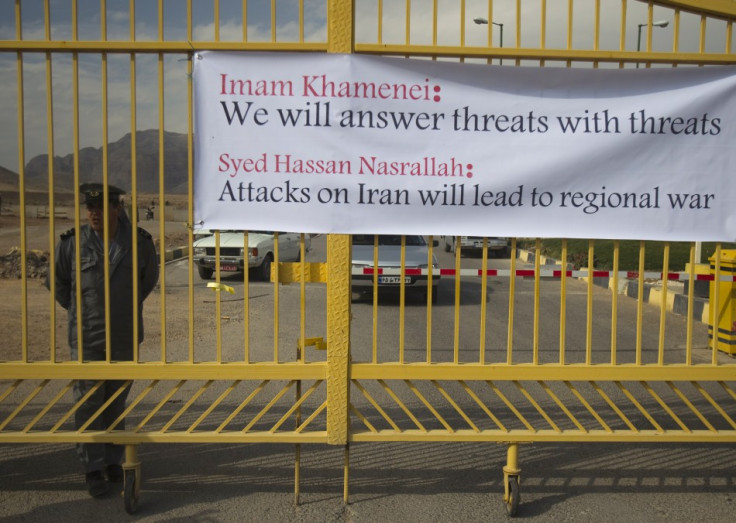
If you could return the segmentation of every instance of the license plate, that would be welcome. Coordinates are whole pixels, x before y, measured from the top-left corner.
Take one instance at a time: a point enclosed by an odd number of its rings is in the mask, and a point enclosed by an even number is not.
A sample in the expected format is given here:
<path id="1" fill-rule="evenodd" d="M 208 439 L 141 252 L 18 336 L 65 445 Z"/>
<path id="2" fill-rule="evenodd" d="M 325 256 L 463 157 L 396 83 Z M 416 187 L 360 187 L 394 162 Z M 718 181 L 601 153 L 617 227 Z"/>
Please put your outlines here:
<path id="1" fill-rule="evenodd" d="M 379 276 L 378 280 L 379 284 L 400 284 L 401 280 L 401 276 Z M 411 284 L 411 278 L 409 277 L 404 277 L 404 284 Z"/>
<path id="2" fill-rule="evenodd" d="M 221 271 L 236 271 L 238 270 L 238 266 L 236 265 L 221 265 L 220 268 Z"/>

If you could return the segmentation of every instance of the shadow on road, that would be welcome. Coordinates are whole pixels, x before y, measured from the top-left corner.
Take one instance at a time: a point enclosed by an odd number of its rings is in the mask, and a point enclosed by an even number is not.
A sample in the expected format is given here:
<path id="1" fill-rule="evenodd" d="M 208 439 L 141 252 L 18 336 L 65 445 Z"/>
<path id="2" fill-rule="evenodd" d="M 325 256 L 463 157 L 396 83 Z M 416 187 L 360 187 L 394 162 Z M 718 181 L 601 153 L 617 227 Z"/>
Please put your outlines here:
<path id="1" fill-rule="evenodd" d="M 539 444 L 520 447 L 522 498 L 520 516 L 532 517 L 542 515 L 573 497 L 588 494 L 612 495 L 652 493 L 683 494 L 724 494 L 729 501 L 736 498 L 736 450 L 732 446 L 641 444 Z M 208 520 L 207 503 L 229 503 L 247 497 L 249 505 L 265 494 L 279 494 L 279 504 L 294 494 L 294 447 L 289 445 L 233 444 L 141 445 L 143 480 L 139 515 L 153 517 L 173 511 L 201 520 Z M 363 443 L 350 446 L 350 498 L 353 509 L 370 506 L 376 500 L 399 497 L 403 500 L 445 495 L 492 494 L 500 505 L 506 446 L 490 443 Z M 99 501 L 87 497 L 73 447 L 64 445 L 3 446 L 0 483 L 3 501 L 2 515 L 38 520 L 62 513 L 78 518 L 94 517 L 101 510 L 123 513 L 119 491 L 115 490 Z M 318 445 L 302 445 L 300 497 L 303 505 L 342 502 L 343 448 Z M 22 506 L 13 504 L 23 499 Z"/>

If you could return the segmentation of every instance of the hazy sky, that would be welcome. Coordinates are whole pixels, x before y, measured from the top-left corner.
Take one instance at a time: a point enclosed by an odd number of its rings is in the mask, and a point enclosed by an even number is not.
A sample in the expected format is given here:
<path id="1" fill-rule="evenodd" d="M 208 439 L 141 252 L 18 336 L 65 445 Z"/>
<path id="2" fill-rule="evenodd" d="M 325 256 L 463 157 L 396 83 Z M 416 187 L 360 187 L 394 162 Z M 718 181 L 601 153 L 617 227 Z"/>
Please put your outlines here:
<path id="1" fill-rule="evenodd" d="M 25 52 L 23 59 L 25 142 L 25 161 L 47 152 L 47 103 L 45 54 Z M 0 53 L 0 165 L 18 171 L 18 90 L 16 53 Z M 79 54 L 80 147 L 100 147 L 102 134 L 101 55 Z M 72 56 L 68 53 L 53 53 L 52 60 L 54 151 L 56 155 L 69 155 L 73 149 L 72 88 Z M 486 46 L 488 26 L 473 24 L 472 19 L 477 16 L 488 18 L 488 0 L 466 0 L 466 12 L 461 14 L 459 0 L 436 0 L 438 7 L 438 45 L 460 45 L 461 16 L 465 21 L 465 44 L 473 46 Z M 108 135 L 111 142 L 131 131 L 130 56 L 122 54 L 108 54 Z M 168 55 L 163 57 L 164 81 L 164 128 L 170 131 L 187 132 L 186 55 Z M 158 55 L 140 54 L 136 56 L 137 129 L 159 128 Z M 565 48 L 567 43 L 568 0 L 547 0 L 547 48 Z M 405 43 L 406 2 L 397 0 L 383 0 L 383 43 Z M 593 49 L 594 0 L 577 0 L 573 16 L 574 49 Z M 247 16 L 249 41 L 271 41 L 271 0 L 249 0 Z M 433 0 L 411 0 L 411 44 L 432 44 L 432 18 Z M 356 42 L 372 43 L 378 40 L 377 0 L 356 0 Z M 619 50 L 620 0 L 601 0 L 602 15 L 600 49 Z M 186 41 L 186 0 L 164 0 L 164 41 Z M 100 0 L 78 0 L 78 28 L 80 40 L 100 40 L 101 24 Z M 326 0 L 305 0 L 304 37 L 306 41 L 324 42 L 326 38 Z M 298 0 L 277 0 L 276 39 L 285 42 L 298 40 Z M 220 0 L 220 39 L 236 41 L 242 37 L 242 0 Z M 520 47 L 537 48 L 540 42 L 540 0 L 523 0 Z M 126 40 L 129 35 L 129 0 L 107 0 L 107 39 Z M 193 0 L 193 38 L 194 42 L 214 40 L 215 35 L 213 0 Z M 27 40 L 44 40 L 43 0 L 22 0 L 22 39 Z M 136 5 L 135 30 L 137 40 L 157 40 L 158 2 L 137 0 Z M 50 0 L 51 40 L 71 40 L 71 0 Z M 516 45 L 516 0 L 494 0 L 493 20 L 504 25 L 504 47 Z M 647 21 L 647 3 L 629 0 L 626 21 L 626 50 L 636 51 L 639 24 Z M 682 14 L 679 50 L 693 52 L 698 50 L 699 17 Z M 0 40 L 13 40 L 16 36 L 14 1 L 2 0 L 0 4 Z M 724 52 L 725 23 L 710 19 L 707 28 L 707 52 Z M 653 49 L 664 52 L 672 50 L 673 26 L 672 22 L 667 28 L 653 28 Z M 654 14 L 654 20 L 674 20 L 671 10 L 657 7 Z M 494 45 L 500 45 L 500 29 L 494 25 Z M 642 35 L 642 49 L 646 44 L 646 29 Z"/>

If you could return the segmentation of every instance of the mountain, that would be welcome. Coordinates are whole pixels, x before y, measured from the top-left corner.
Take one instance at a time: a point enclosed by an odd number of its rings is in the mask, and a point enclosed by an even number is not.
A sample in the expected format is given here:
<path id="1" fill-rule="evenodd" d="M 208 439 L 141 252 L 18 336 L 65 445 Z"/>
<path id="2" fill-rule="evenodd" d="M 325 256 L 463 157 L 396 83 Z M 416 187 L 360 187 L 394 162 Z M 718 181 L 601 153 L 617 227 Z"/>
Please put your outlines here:
<path id="1" fill-rule="evenodd" d="M 18 181 L 18 174 L 4 167 L 0 166 L 0 187 L 6 190 L 10 190 L 17 189 Z"/>
<path id="2" fill-rule="evenodd" d="M 172 194 L 185 194 L 187 190 L 187 181 L 188 171 L 187 134 L 164 132 L 163 138 L 164 158 L 164 192 Z M 159 189 L 159 130 L 136 131 L 137 189 L 139 193 L 157 193 Z M 132 186 L 131 179 L 131 134 L 129 133 L 116 141 L 108 145 L 108 177 L 109 183 L 129 192 Z M 102 165 L 103 153 L 102 148 L 87 147 L 79 150 L 79 182 L 102 182 Z M 54 176 L 56 189 L 73 190 L 74 158 L 72 154 L 54 157 Z M 31 159 L 26 166 L 26 185 L 46 187 L 48 176 L 48 155 L 42 154 Z"/>

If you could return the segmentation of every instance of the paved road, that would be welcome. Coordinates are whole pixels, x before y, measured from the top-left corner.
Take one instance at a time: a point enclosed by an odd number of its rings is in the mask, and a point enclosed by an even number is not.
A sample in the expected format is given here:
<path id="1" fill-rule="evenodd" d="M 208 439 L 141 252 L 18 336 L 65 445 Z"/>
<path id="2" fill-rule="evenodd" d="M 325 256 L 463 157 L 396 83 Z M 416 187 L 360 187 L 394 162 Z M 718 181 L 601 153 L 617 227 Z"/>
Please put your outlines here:
<path id="1" fill-rule="evenodd" d="M 486 320 L 485 360 L 489 362 L 505 361 L 508 338 L 509 278 L 489 278 L 484 297 L 480 278 L 463 276 L 458 299 L 454 277 L 441 278 L 438 304 L 432 308 L 432 361 L 451 361 L 457 346 L 460 361 L 479 361 L 481 304 L 484 299 L 487 307 Z M 531 362 L 535 335 L 538 343 L 540 362 L 559 362 L 560 335 L 560 280 L 544 278 L 540 283 L 540 300 L 537 319 L 539 326 L 535 334 L 534 278 L 518 278 L 514 295 L 513 337 L 514 362 Z M 565 357 L 567 363 L 584 362 L 587 342 L 588 291 L 586 282 L 568 279 L 565 306 Z M 273 284 L 252 281 L 249 295 L 251 335 L 255 359 L 273 360 Z M 407 292 L 404 313 L 404 341 L 406 361 L 426 361 L 427 317 L 426 302 L 419 296 Z M 591 304 L 592 335 L 590 342 L 594 363 L 610 362 L 612 301 L 610 291 L 594 286 Z M 376 332 L 381 348 L 379 361 L 398 361 L 400 304 L 398 291 L 379 295 Z M 298 303 L 300 289 L 297 284 L 279 287 L 279 328 L 281 357 L 288 359 L 298 337 L 300 321 Z M 370 361 L 373 335 L 373 309 L 372 296 L 352 302 L 352 361 Z M 636 343 L 638 314 L 635 300 L 621 297 L 618 304 L 617 358 L 620 363 L 633 362 Z M 311 284 L 307 289 L 306 337 L 325 336 L 325 286 Z M 645 303 L 641 323 L 641 333 L 645 362 L 655 362 L 659 340 L 660 308 Z M 684 317 L 667 314 L 666 347 L 679 349 L 666 352 L 666 361 L 677 361 L 685 356 L 686 325 Z M 243 318 L 243 275 L 223 276 L 223 281 L 234 288 L 235 295 L 222 294 L 222 314 L 231 319 Z M 188 266 L 185 259 L 167 266 L 167 292 L 171 292 L 170 302 L 188 291 Z M 195 288 L 205 302 L 197 306 L 197 312 L 208 317 L 214 310 L 214 294 L 206 289 L 206 283 L 195 276 Z M 243 327 L 237 324 L 223 341 L 231 346 L 235 358 L 242 357 Z M 312 240 L 313 248 L 307 256 L 307 261 L 323 261 L 327 258 L 324 236 Z M 695 322 L 693 341 L 695 348 L 707 347 L 707 327 Z M 442 268 L 454 268 L 454 256 L 437 247 L 434 251 Z M 482 267 L 481 256 L 462 256 L 462 268 L 475 269 Z M 492 269 L 509 269 L 509 258 L 490 258 L 487 266 Z M 457 298 L 461 310 L 457 342 L 454 309 Z M 214 344 L 213 332 L 203 333 L 201 338 Z M 697 352 L 696 357 L 708 361 L 710 354 L 706 351 Z M 516 268 L 531 268 L 519 262 Z M 226 320 L 222 328 L 231 329 Z"/>
<path id="2" fill-rule="evenodd" d="M 318 445 L 302 446 L 301 504 L 294 506 L 293 481 L 294 448 L 287 445 L 142 445 L 143 495 L 136 519 L 144 521 L 400 521 L 494 521 L 506 518 L 501 499 L 505 446 L 481 443 L 389 443 L 352 445 L 350 456 L 350 505 L 343 506 L 343 449 Z M 628 444 L 535 444 L 521 446 L 522 490 L 521 519 L 535 521 L 612 521 L 648 522 L 733 521 L 736 508 L 736 449 L 732 446 Z M 0 445 L 0 518 L 22 521 L 130 520 L 115 492 L 102 500 L 91 500 L 84 489 L 75 454 L 69 445 Z M 478 280 L 462 279 L 460 298 L 462 310 L 459 347 L 462 362 L 478 359 L 480 302 L 485 298 L 488 308 L 486 362 L 504 359 L 509 292 L 507 280 L 493 279 L 484 298 Z M 249 293 L 252 359 L 273 359 L 273 285 L 253 282 Z M 442 280 L 440 302 L 433 310 L 432 353 L 436 362 L 452 358 L 454 347 L 454 279 Z M 543 281 L 539 337 L 541 361 L 555 361 L 559 356 L 559 281 Z M 584 357 L 587 288 L 580 282 L 569 281 L 566 354 L 571 362 Z M 518 280 L 514 335 L 515 361 L 529 361 L 533 338 L 533 280 Z M 226 357 L 241 358 L 243 322 L 236 321 L 244 306 L 239 276 L 227 280 L 237 294 L 223 296 L 223 350 Z M 298 308 L 294 304 L 300 287 L 280 286 L 280 359 L 292 359 L 294 343 L 299 334 Z M 419 300 L 409 300 L 406 307 L 405 355 L 408 361 L 426 359 L 426 306 Z M 395 359 L 399 342 L 397 324 L 399 305 L 395 295 L 379 299 L 380 358 Z M 371 359 L 373 307 L 370 300 L 353 303 L 353 359 L 358 361 Z M 610 338 L 610 293 L 596 288 L 593 302 L 595 359 L 609 357 Z M 320 286 L 309 286 L 307 296 L 308 336 L 324 335 L 324 289 Z M 170 305 L 188 294 L 186 260 L 167 266 L 167 300 Z M 624 300 L 620 305 L 619 344 L 630 347 L 636 335 L 634 301 Z M 644 346 L 657 347 L 659 309 L 645 306 Z M 197 277 L 194 302 L 209 316 L 215 306 L 212 292 Z M 678 316 L 668 316 L 668 346 L 681 348 L 684 320 Z M 211 325 L 197 332 L 202 359 L 214 345 Z M 170 343 L 171 358 L 187 357 L 183 344 Z M 324 259 L 323 243 L 316 240 L 309 259 Z M 704 345 L 704 326 L 696 325 L 696 345 Z M 450 255 L 437 251 L 442 267 L 452 267 Z M 463 267 L 479 266 L 480 258 L 463 257 Z M 491 267 L 508 268 L 509 259 L 492 259 Z M 147 348 L 149 357 L 156 359 L 158 347 Z M 696 358 L 708 358 L 708 352 L 696 349 Z M 620 359 L 631 358 L 631 352 L 621 349 Z M 323 353 L 309 353 L 316 360 Z"/>
<path id="3" fill-rule="evenodd" d="M 350 505 L 342 504 L 342 449 L 320 446 L 303 446 L 301 505 L 294 506 L 293 483 L 293 447 L 278 445 L 142 445 L 140 456 L 144 464 L 143 496 L 136 519 L 142 521 L 301 521 L 400 522 L 497 521 L 506 518 L 501 500 L 504 447 L 491 444 L 388 444 L 352 446 L 351 453 L 351 484 Z M 555 522 L 563 521 L 648 522 L 733 521 L 736 504 L 736 449 L 732 446 L 676 445 L 550 445 L 526 445 L 521 450 L 522 476 L 522 501 L 518 518 L 524 521 Z M 90 499 L 84 490 L 73 450 L 67 445 L 0 446 L 0 518 L 9 521 L 128 521 L 121 498 L 113 492 L 101 500 Z"/>

